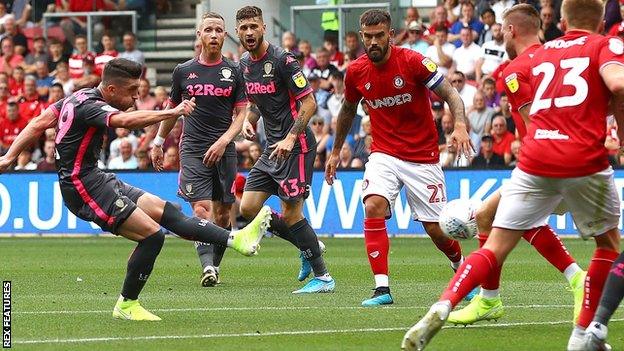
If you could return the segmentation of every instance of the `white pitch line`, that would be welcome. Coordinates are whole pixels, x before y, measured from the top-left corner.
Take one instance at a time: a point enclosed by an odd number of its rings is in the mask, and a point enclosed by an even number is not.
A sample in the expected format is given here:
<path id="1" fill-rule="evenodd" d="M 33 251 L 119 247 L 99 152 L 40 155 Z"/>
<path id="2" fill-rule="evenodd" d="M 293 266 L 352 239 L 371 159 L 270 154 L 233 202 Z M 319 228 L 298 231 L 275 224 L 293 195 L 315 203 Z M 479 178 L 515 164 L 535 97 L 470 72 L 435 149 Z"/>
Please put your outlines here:
<path id="1" fill-rule="evenodd" d="M 155 312 L 207 312 L 211 311 L 215 312 L 222 311 L 269 311 L 292 310 L 373 310 L 369 307 L 353 306 L 302 306 L 298 307 L 294 306 L 267 306 L 263 307 L 240 307 L 186 308 L 175 308 L 149 309 Z M 111 310 L 75 310 L 71 311 L 61 310 L 37 311 L 15 311 L 11 312 L 15 315 L 38 315 L 61 314 L 90 314 L 111 313 Z M 515 308 L 519 309 L 530 308 L 570 308 L 574 305 L 554 305 L 505 305 L 504 308 Z M 401 310 L 406 309 L 427 309 L 431 306 L 388 306 L 381 309 Z"/>
<path id="2" fill-rule="evenodd" d="M 222 338 L 253 337 L 300 335 L 334 334 L 355 333 L 381 332 L 396 331 L 403 331 L 408 329 L 408 327 L 390 327 L 386 328 L 367 328 L 345 329 L 313 330 L 291 331 L 281 331 L 258 333 L 217 334 L 181 335 L 160 335 L 129 337 L 109 337 L 87 338 L 59 339 L 19 340 L 14 340 L 14 344 L 41 344 L 52 343 L 56 344 L 77 343 L 84 343 L 120 341 L 159 340 L 164 339 L 168 340 L 177 339 L 199 339 Z M 465 328 L 485 328 L 492 327 L 496 328 L 521 326 L 544 325 L 551 325 L 570 324 L 569 320 L 564 321 L 528 322 L 507 323 L 485 324 L 473 325 Z M 464 327 L 446 326 L 442 329 L 457 329 Z M 624 321 L 624 319 L 612 319 L 611 322 L 615 322 Z"/>

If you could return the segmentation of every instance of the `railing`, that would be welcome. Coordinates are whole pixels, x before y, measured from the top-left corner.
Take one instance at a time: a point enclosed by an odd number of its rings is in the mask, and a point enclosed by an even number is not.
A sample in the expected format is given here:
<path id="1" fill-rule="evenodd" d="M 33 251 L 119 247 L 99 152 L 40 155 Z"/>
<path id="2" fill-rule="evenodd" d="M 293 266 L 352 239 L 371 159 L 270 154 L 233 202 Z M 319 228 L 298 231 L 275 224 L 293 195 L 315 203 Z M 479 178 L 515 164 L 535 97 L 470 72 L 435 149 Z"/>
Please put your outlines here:
<path id="1" fill-rule="evenodd" d="M 47 40 L 47 22 L 49 18 L 79 17 L 87 17 L 87 36 L 88 50 L 92 52 L 92 26 L 94 17 L 108 17 L 131 16 L 132 20 L 132 32 L 137 33 L 137 15 L 136 11 L 97 11 L 93 12 L 72 12 L 50 13 L 43 13 L 43 35 Z"/>

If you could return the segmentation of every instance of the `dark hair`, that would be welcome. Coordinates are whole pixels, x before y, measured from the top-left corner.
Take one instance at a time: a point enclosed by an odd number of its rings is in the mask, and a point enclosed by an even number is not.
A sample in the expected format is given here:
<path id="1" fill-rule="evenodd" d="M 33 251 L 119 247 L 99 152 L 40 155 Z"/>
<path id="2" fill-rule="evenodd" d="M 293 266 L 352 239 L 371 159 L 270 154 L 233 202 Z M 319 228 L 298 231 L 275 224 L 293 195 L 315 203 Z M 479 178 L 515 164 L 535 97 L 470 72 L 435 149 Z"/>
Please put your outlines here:
<path id="1" fill-rule="evenodd" d="M 496 84 L 494 79 L 490 77 L 483 79 L 483 85 L 488 84 L 494 85 Z"/>
<path id="2" fill-rule="evenodd" d="M 2 43 L 6 40 L 8 40 L 14 45 L 12 38 L 8 36 L 3 37 L 0 41 L 0 45 L 2 45 Z"/>
<path id="3" fill-rule="evenodd" d="M 239 9 L 236 14 L 236 21 L 238 22 L 247 19 L 259 17 L 262 21 L 263 19 L 262 11 L 259 7 L 255 6 L 246 6 Z"/>
<path id="4" fill-rule="evenodd" d="M 74 39 L 74 43 L 77 41 L 75 40 L 81 39 L 81 38 L 85 40 L 86 41 L 87 41 L 87 37 L 86 36 L 82 34 L 77 34 L 79 35 L 76 35 Z"/>
<path id="5" fill-rule="evenodd" d="M 495 12 L 490 8 L 487 8 L 483 10 L 480 15 L 482 17 L 487 13 L 489 13 L 494 16 L 495 16 Z"/>
<path id="6" fill-rule="evenodd" d="M 345 38 L 352 37 L 359 38 L 359 36 L 356 32 L 352 31 L 348 31 L 345 35 Z"/>
<path id="7" fill-rule="evenodd" d="M 371 26 L 381 24 L 385 24 L 391 27 L 391 17 L 388 11 L 377 9 L 371 9 L 364 12 L 360 17 L 360 26 Z"/>
<path id="8" fill-rule="evenodd" d="M 215 12 L 210 11 L 205 13 L 204 13 L 202 17 L 202 21 L 209 18 L 217 19 L 221 19 L 224 23 L 225 22 L 224 18 L 219 14 Z"/>
<path id="9" fill-rule="evenodd" d="M 51 38 L 49 41 L 49 45 L 61 45 L 62 43 L 56 38 Z"/>
<path id="10" fill-rule="evenodd" d="M 435 30 L 435 32 L 445 32 L 443 33 L 448 34 L 448 28 L 446 26 L 442 25 L 443 26 L 437 26 Z"/>
<path id="11" fill-rule="evenodd" d="M 142 65 L 136 62 L 122 58 L 115 58 L 110 61 L 105 65 L 102 76 L 102 80 L 104 84 L 111 84 L 113 80 L 122 79 L 139 79 L 142 74 Z"/>
<path id="12" fill-rule="evenodd" d="M 53 83 L 50 87 L 50 88 L 54 88 L 55 87 L 59 88 L 63 90 L 63 86 L 62 84 L 57 82 L 58 83 Z"/>
<path id="13" fill-rule="evenodd" d="M 463 80 L 465 78 L 465 74 L 461 71 L 457 71 L 457 70 L 453 73 L 456 74 L 457 74 L 461 76 Z"/>
<path id="14" fill-rule="evenodd" d="M 129 31 L 125 31 L 127 32 L 124 32 L 123 36 L 129 35 L 130 36 L 134 38 L 136 38 L 136 36 L 133 32 Z"/>
<path id="15" fill-rule="evenodd" d="M 330 77 L 334 77 L 332 78 L 343 80 L 344 78 L 344 73 L 340 71 L 335 71 L 330 74 Z"/>

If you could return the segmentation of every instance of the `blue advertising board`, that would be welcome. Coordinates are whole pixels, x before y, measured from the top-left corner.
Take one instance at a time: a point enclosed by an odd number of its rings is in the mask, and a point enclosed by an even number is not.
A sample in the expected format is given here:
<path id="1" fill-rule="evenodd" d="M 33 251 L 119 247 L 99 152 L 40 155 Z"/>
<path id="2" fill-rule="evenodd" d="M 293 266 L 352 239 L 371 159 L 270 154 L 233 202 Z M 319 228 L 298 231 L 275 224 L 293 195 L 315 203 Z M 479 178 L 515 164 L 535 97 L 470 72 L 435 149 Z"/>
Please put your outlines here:
<path id="1" fill-rule="evenodd" d="M 66 209 L 63 203 L 56 174 L 52 173 L 13 173 L 0 175 L 0 235 L 27 234 L 97 234 L 102 232 L 98 226 L 78 219 Z M 331 187 L 324 182 L 322 172 L 315 172 L 310 195 L 305 204 L 305 214 L 313 228 L 321 235 L 362 235 L 364 210 L 361 199 L 363 173 L 359 171 L 339 172 L 337 181 Z M 480 170 L 445 170 L 448 199 L 463 198 L 482 199 L 497 189 L 510 175 L 510 170 L 484 171 Z M 185 213 L 191 214 L 190 206 L 176 196 L 177 184 L 177 172 L 152 173 L 128 172 L 118 174 L 119 178 L 126 182 L 159 196 L 164 199 L 177 202 L 183 205 Z M 413 221 L 404 193 L 398 197 L 393 209 L 393 216 L 388 222 L 388 232 L 392 235 L 421 235 L 425 233 L 420 223 Z M 576 233 L 573 223 L 569 215 L 551 216 L 550 224 L 558 233 L 571 235 Z M 616 170 L 616 185 L 620 192 L 621 199 L 624 186 L 624 171 Z M 279 201 L 273 196 L 268 203 L 273 209 L 279 209 Z"/>

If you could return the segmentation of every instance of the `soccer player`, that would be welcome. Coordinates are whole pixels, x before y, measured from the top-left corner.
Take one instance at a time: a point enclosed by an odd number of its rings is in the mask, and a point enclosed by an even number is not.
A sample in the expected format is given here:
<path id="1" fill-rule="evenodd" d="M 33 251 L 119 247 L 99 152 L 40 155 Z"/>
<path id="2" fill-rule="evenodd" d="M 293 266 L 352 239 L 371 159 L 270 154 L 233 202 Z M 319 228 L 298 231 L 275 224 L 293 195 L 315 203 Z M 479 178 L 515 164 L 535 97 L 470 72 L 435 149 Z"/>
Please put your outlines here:
<path id="1" fill-rule="evenodd" d="M 138 94 L 138 87 L 142 69 L 140 64 L 125 59 L 115 58 L 105 65 L 101 84 L 96 88 L 81 90 L 51 105 L 28 125 L 15 141 L 5 156 L 0 158 L 0 171 L 6 170 L 15 160 L 20 152 L 38 140 L 47 128 L 57 127 L 56 145 L 57 165 L 60 187 L 64 202 L 70 211 L 80 218 L 98 224 L 102 229 L 138 242 L 128 261 L 127 272 L 120 296 L 113 310 L 113 318 L 133 320 L 160 320 L 160 318 L 147 311 L 139 304 L 138 296 L 152 271 L 155 261 L 163 245 L 165 236 L 161 226 L 187 239 L 233 247 L 237 251 L 248 256 L 256 253 L 258 243 L 266 231 L 271 212 L 268 207 L 264 207 L 257 218 L 246 228 L 237 232 L 230 232 L 203 219 L 186 216 L 173 204 L 120 181 L 114 174 L 101 171 L 97 166 L 97 157 L 100 153 L 104 135 L 109 128 L 118 128 L 136 129 L 192 112 L 195 107 L 194 98 L 182 101 L 175 108 L 163 111 L 148 111 L 122 112 L 133 106 Z"/>
<path id="2" fill-rule="evenodd" d="M 510 102 L 512 117 L 517 128 L 521 139 L 526 135 L 526 125 L 533 96 L 530 83 L 531 69 L 534 63 L 531 59 L 534 53 L 541 45 L 539 38 L 540 19 L 539 14 L 532 5 L 524 4 L 519 4 L 506 11 L 503 18 L 503 33 L 506 49 L 512 61 L 504 70 L 503 75 L 506 81 L 505 90 Z M 522 237 L 537 249 L 536 250 L 564 275 L 571 287 L 574 295 L 574 321 L 578 316 L 582 302 L 585 273 L 579 266 L 550 226 L 545 224 L 525 232 Z M 458 324 L 470 324 L 480 321 L 496 319 L 503 317 L 503 305 L 499 294 L 500 272 L 500 266 L 494 273 L 489 275 L 481 287 L 480 294 L 471 300 L 470 304 L 461 310 L 451 312 L 447 321 Z M 480 248 L 484 245 L 492 228 L 492 224 L 501 195 L 499 189 L 485 200 L 476 214 L 477 225 L 480 231 L 478 237 Z"/>
<path id="3" fill-rule="evenodd" d="M 237 158 L 233 140 L 241 131 L 247 99 L 245 95 L 243 79 L 238 64 L 222 56 L 222 47 L 226 35 L 224 18 L 215 12 L 204 13 L 196 34 L 202 46 L 199 56 L 178 65 L 173 71 L 169 107 L 174 107 L 183 101 L 184 97 L 192 97 L 196 99 L 197 108 L 185 118 L 180 150 L 180 166 L 178 196 L 191 203 L 194 216 L 212 221 L 222 228 L 230 229 L 230 212 L 235 199 L 233 186 L 237 171 Z M 214 286 L 219 280 L 219 266 L 225 250 L 225 246 L 218 246 L 196 242 L 196 248 L 202 267 L 202 273 L 200 281 L 201 286 Z M 168 119 L 161 123 L 151 154 L 155 170 L 163 170 L 163 143 L 176 123 L 175 119 Z M 232 121 L 232 110 L 235 116 Z"/>
<path id="4" fill-rule="evenodd" d="M 451 136 L 451 142 L 457 145 L 460 154 L 468 154 L 472 147 L 466 128 L 465 110 L 460 96 L 438 70 L 435 63 L 419 53 L 391 45 L 390 40 L 394 35 L 389 13 L 382 10 L 368 10 L 360 16 L 360 33 L 367 54 L 350 63 L 345 76 L 345 98 L 338 117 L 336 136 L 333 148 L 326 165 L 325 177 L 328 184 L 333 185 L 340 151 L 355 115 L 357 106 L 362 98 L 368 106 L 372 125 L 372 152 L 365 169 L 362 196 L 365 208 L 364 232 L 366 249 L 375 280 L 376 287 L 372 297 L 363 301 L 362 306 L 376 306 L 394 303 L 389 289 L 388 268 L 389 241 L 385 222 L 391 215 L 390 209 L 402 187 L 406 187 L 408 200 L 414 220 L 419 220 L 434 243 L 450 260 L 452 269 L 458 269 L 463 259 L 459 243 L 445 236 L 438 225 L 439 214 L 446 201 L 446 192 L 443 172 L 440 166 L 435 124 L 432 117 L 428 89 L 434 92 L 447 102 L 455 120 L 454 132 Z"/>
<path id="5" fill-rule="evenodd" d="M 326 268 L 316 234 L 303 215 L 304 199 L 308 196 L 316 150 L 314 135 L 307 126 L 310 118 L 315 112 L 316 104 L 313 93 L 294 55 L 267 42 L 264 38 L 266 28 L 260 7 L 247 6 L 238 10 L 236 16 L 238 38 L 247 51 L 241 56 L 240 64 L 246 86 L 246 93 L 249 100 L 248 110 L 243 126 L 243 135 L 248 138 L 254 138 L 253 126 L 262 114 L 267 140 L 267 147 L 249 173 L 240 205 L 240 213 L 247 218 L 251 218 L 262 208 L 262 204 L 272 195 L 277 195 L 280 199 L 283 215 L 273 214 L 269 230 L 296 246 L 310 265 L 315 276 L 304 287 L 292 293 L 308 293 L 331 292 L 335 287 L 335 282 Z M 303 280 L 307 277 L 304 271 L 299 278 Z"/>
<path id="6" fill-rule="evenodd" d="M 530 111 L 531 121 L 524 141 L 521 158 L 509 182 L 503 188 L 492 231 L 484 246 L 468 257 L 438 301 L 419 322 L 406 333 L 401 347 L 410 350 L 422 350 L 443 325 L 452 309 L 464 295 L 497 271 L 527 229 L 539 228 L 562 200 L 569 208 L 579 232 L 583 238 L 594 237 L 597 246 L 587 272 L 584 300 L 579 317 L 568 342 L 568 350 L 583 350 L 585 331 L 593 316 L 611 265 L 618 256 L 620 236 L 618 225 L 620 217 L 620 201 L 604 144 L 606 132 L 605 118 L 611 97 L 616 101 L 614 114 L 618 125 L 624 125 L 624 113 L 621 103 L 624 99 L 624 43 L 618 38 L 598 35 L 603 17 L 603 4 L 598 0 L 564 0 L 562 4 L 562 25 L 567 30 L 564 36 L 545 44 L 534 52 L 530 82 L 535 91 Z M 618 132 L 621 141 L 624 132 L 621 128 Z"/>

